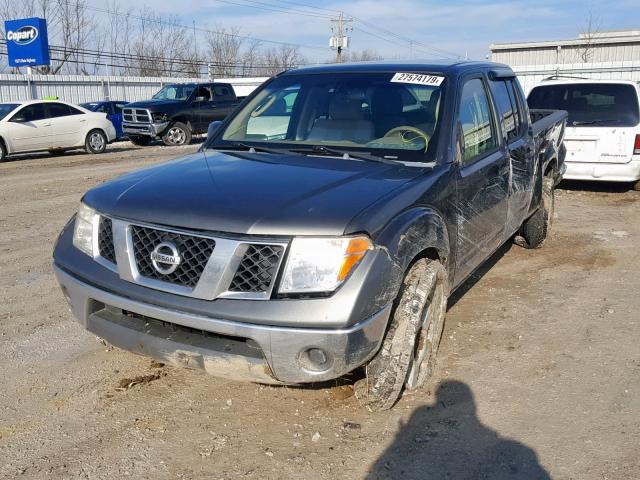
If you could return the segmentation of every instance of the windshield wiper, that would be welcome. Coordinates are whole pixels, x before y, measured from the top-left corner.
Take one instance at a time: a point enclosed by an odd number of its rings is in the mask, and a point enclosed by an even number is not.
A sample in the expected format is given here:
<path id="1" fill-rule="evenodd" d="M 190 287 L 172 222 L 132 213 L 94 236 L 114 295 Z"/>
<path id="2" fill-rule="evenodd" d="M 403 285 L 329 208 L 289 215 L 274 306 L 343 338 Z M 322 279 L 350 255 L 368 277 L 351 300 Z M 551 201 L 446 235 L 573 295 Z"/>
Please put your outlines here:
<path id="1" fill-rule="evenodd" d="M 346 159 L 350 158 L 392 165 L 396 165 L 398 163 L 380 156 L 365 152 L 357 152 L 326 147 L 327 146 L 315 145 L 309 149 L 297 150 L 298 152 L 330 155 L 341 156 Z"/>
<path id="2" fill-rule="evenodd" d="M 616 123 L 619 121 L 616 119 L 595 119 L 593 120 L 577 121 L 573 121 L 572 124 L 573 126 L 584 125 L 596 124 L 609 122 Z"/>
<path id="3" fill-rule="evenodd" d="M 255 152 L 274 154 L 286 154 L 299 155 L 301 154 L 284 148 L 272 148 L 268 147 L 256 146 L 251 145 L 240 142 L 235 142 L 228 145 L 223 145 L 216 147 L 212 147 L 212 149 L 225 150 L 231 150 L 240 148 L 244 151 L 248 151 L 248 153 L 257 153 Z"/>

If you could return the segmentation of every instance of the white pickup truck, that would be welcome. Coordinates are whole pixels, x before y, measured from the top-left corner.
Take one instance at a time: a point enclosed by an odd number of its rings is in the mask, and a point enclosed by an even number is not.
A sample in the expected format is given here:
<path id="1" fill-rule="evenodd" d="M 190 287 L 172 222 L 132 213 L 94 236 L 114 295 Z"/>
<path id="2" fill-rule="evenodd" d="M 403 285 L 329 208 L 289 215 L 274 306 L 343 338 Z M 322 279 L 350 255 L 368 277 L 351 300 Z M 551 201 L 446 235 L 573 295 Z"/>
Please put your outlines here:
<path id="1" fill-rule="evenodd" d="M 545 81 L 533 88 L 528 97 L 528 103 L 531 109 L 559 109 L 568 111 L 568 119 L 564 145 L 567 150 L 565 179 L 609 181 L 622 182 L 633 182 L 635 191 L 640 189 L 640 83 L 629 81 L 565 79 Z"/>

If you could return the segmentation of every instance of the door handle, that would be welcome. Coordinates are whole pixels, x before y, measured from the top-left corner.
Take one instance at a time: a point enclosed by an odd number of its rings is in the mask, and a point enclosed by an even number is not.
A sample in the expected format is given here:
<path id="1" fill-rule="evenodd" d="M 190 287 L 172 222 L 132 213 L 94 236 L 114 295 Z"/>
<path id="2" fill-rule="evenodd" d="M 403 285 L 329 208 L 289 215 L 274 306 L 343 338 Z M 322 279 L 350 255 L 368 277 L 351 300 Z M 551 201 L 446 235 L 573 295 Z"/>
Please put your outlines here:
<path id="1" fill-rule="evenodd" d="M 44 124 L 43 126 L 51 126 L 51 123 L 46 123 L 48 124 Z"/>
<path id="2" fill-rule="evenodd" d="M 81 119 L 78 121 L 82 123 L 86 122 L 86 119 Z"/>

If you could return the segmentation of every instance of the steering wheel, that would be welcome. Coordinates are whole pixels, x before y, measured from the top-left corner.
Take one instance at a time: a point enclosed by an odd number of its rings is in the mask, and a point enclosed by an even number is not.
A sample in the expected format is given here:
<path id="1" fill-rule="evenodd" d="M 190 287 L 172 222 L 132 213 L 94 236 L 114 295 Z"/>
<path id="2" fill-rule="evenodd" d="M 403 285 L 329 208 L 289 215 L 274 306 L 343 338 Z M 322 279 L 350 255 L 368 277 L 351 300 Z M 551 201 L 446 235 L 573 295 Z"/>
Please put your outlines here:
<path id="1" fill-rule="evenodd" d="M 393 128 L 386 133 L 383 137 L 389 137 L 397 135 L 401 137 L 405 142 L 411 142 L 418 138 L 422 138 L 425 140 L 425 144 L 428 144 L 430 139 L 429 135 L 425 132 L 418 128 L 413 126 L 399 126 Z M 415 133 L 418 136 L 410 138 L 405 137 L 405 132 Z"/>

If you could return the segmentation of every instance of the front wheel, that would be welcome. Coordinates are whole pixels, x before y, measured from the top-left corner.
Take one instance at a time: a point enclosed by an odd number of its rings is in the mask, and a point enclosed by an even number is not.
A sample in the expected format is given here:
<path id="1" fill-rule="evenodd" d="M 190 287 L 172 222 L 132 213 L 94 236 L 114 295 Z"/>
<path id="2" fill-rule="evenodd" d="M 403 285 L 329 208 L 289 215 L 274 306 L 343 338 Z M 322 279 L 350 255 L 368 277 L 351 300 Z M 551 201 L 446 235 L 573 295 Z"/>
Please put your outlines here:
<path id="1" fill-rule="evenodd" d="M 88 133 L 85 142 L 85 148 L 88 153 L 95 154 L 100 154 L 105 152 L 108 142 L 106 135 L 100 130 L 93 130 Z"/>
<path id="2" fill-rule="evenodd" d="M 169 126 L 162 136 L 162 140 L 165 145 L 170 146 L 188 145 L 191 141 L 192 134 L 190 128 L 186 125 L 180 122 L 175 122 Z"/>
<path id="3" fill-rule="evenodd" d="M 444 325 L 448 293 L 448 281 L 447 272 L 440 262 L 427 259 L 420 259 L 412 266 L 406 275 L 396 301 L 388 329 L 380 349 L 376 355 L 366 366 L 366 377 L 355 384 L 355 394 L 363 404 L 372 410 L 380 411 L 389 409 L 395 404 L 405 387 L 410 390 L 420 387 L 431 377 Z"/>
<path id="4" fill-rule="evenodd" d="M 0 163 L 6 161 L 7 159 L 7 151 L 3 141 L 0 140 Z"/>
<path id="5" fill-rule="evenodd" d="M 638 181 L 632 185 L 634 186 L 632 187 L 634 191 L 640 191 L 640 180 Z"/>
<path id="6" fill-rule="evenodd" d="M 555 208 L 555 196 L 554 181 L 552 176 L 544 176 L 542 183 L 542 196 L 541 203 L 537 211 L 528 219 L 523 224 L 521 228 L 520 235 L 521 239 L 516 242 L 527 249 L 534 249 L 540 247 L 546 239 L 552 226 Z"/>

